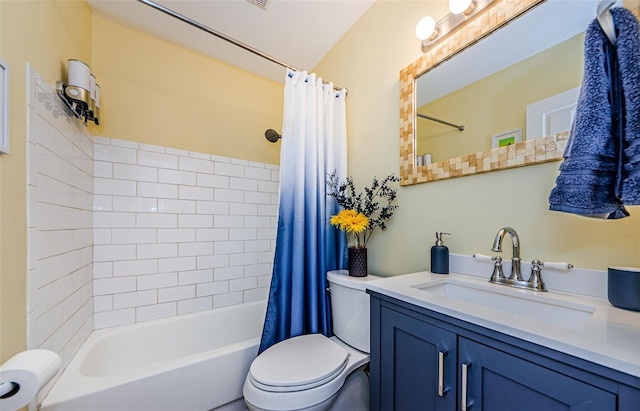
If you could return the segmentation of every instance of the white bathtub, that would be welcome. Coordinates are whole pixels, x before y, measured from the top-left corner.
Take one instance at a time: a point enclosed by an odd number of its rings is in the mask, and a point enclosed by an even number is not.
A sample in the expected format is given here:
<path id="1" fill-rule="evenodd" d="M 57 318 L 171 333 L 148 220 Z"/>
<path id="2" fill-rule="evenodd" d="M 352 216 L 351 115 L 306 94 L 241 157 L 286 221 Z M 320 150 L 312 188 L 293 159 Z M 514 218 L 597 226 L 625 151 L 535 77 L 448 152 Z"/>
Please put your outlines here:
<path id="1" fill-rule="evenodd" d="M 225 410 L 244 409 L 242 401 L 242 387 L 251 362 L 256 357 L 266 308 L 266 300 L 175 317 L 94 331 L 80 349 L 42 403 L 41 411 L 152 411 L 205 411 L 224 406 Z"/>

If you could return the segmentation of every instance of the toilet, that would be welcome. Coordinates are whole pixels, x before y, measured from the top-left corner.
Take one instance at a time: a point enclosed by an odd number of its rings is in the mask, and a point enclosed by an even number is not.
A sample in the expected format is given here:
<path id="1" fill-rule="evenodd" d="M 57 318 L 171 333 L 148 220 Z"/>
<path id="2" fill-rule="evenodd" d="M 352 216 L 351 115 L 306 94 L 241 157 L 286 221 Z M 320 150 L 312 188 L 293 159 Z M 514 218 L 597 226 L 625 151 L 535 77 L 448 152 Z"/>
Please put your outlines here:
<path id="1" fill-rule="evenodd" d="M 321 334 L 309 334 L 291 338 L 273 345 L 258 356 L 251 365 L 243 387 L 244 400 L 250 411 L 275 411 L 296 410 L 317 411 L 328 410 L 336 399 L 346 379 L 353 371 L 357 370 L 369 363 L 369 298 L 365 290 L 366 282 L 380 278 L 370 275 L 363 277 L 352 277 L 344 270 L 327 272 L 327 279 L 331 288 L 330 293 L 334 336 L 328 337 Z"/>

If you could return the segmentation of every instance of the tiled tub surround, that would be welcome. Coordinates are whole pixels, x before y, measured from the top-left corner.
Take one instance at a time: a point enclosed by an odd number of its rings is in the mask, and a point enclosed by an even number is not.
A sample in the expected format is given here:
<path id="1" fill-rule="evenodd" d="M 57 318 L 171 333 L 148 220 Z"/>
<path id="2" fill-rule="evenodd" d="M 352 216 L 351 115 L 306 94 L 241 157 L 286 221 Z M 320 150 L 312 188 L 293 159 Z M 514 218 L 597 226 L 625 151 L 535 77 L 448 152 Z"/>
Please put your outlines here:
<path id="1" fill-rule="evenodd" d="M 80 120 L 70 116 L 50 85 L 43 81 L 35 71 L 27 66 L 28 96 L 27 167 L 28 251 L 27 348 L 47 348 L 60 354 L 65 367 L 93 329 L 92 266 L 93 225 L 92 216 L 93 194 L 93 144 L 90 134 Z"/>
<path id="2" fill-rule="evenodd" d="M 44 348 L 60 353 L 65 368 L 94 329 L 170 316 L 267 298 L 272 266 L 277 212 L 279 170 L 276 166 L 112 139 L 91 136 L 81 120 L 71 116 L 53 90 L 31 67 L 27 66 L 27 202 L 28 252 L 27 345 L 29 349 Z M 38 395 L 39 402 L 48 392 L 53 382 Z"/>
<path id="3" fill-rule="evenodd" d="M 108 138 L 94 137 L 94 304 L 96 329 L 182 314 L 267 298 L 275 246 L 279 171 L 277 166 Z"/>

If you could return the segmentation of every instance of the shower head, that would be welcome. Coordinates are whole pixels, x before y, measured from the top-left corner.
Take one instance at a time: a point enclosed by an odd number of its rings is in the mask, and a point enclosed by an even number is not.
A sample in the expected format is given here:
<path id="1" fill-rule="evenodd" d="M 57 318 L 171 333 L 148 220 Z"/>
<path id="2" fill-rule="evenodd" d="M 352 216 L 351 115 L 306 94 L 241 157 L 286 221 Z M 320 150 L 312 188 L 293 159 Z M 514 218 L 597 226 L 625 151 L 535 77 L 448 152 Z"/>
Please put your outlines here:
<path id="1" fill-rule="evenodd" d="M 282 136 L 276 131 L 272 129 L 267 129 L 265 132 L 265 136 L 267 140 L 273 143 L 277 142 Z"/>

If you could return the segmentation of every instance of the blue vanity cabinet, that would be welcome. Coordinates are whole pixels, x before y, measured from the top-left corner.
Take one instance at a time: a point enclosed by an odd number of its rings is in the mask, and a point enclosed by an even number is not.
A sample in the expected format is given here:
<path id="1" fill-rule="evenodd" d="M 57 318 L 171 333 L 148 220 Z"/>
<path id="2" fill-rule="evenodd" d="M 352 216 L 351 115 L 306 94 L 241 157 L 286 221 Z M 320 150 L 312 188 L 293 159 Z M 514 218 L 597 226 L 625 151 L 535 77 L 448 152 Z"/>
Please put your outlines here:
<path id="1" fill-rule="evenodd" d="M 424 410 L 443 411 L 455 409 L 456 363 L 456 347 L 457 339 L 454 333 L 426 323 L 409 315 L 404 314 L 384 306 L 381 310 L 380 346 L 381 352 L 390 354 L 381 357 L 380 368 L 381 382 L 380 386 L 381 410 Z"/>
<path id="2" fill-rule="evenodd" d="M 521 358 L 516 357 L 465 338 L 459 337 L 458 361 L 460 373 L 459 394 L 460 410 L 466 403 L 466 410 L 482 410 L 557 411 L 565 410 L 586 411 L 616 411 L 616 395 L 606 391 Z"/>
<path id="3" fill-rule="evenodd" d="M 586 411 L 640 411 L 640 379 L 572 356 L 374 292 L 368 291 L 370 295 L 371 319 L 370 408 L 374 411 L 455 411 L 500 411 L 504 410 L 533 411 L 575 410 Z M 442 390 L 438 389 L 442 379 Z"/>

